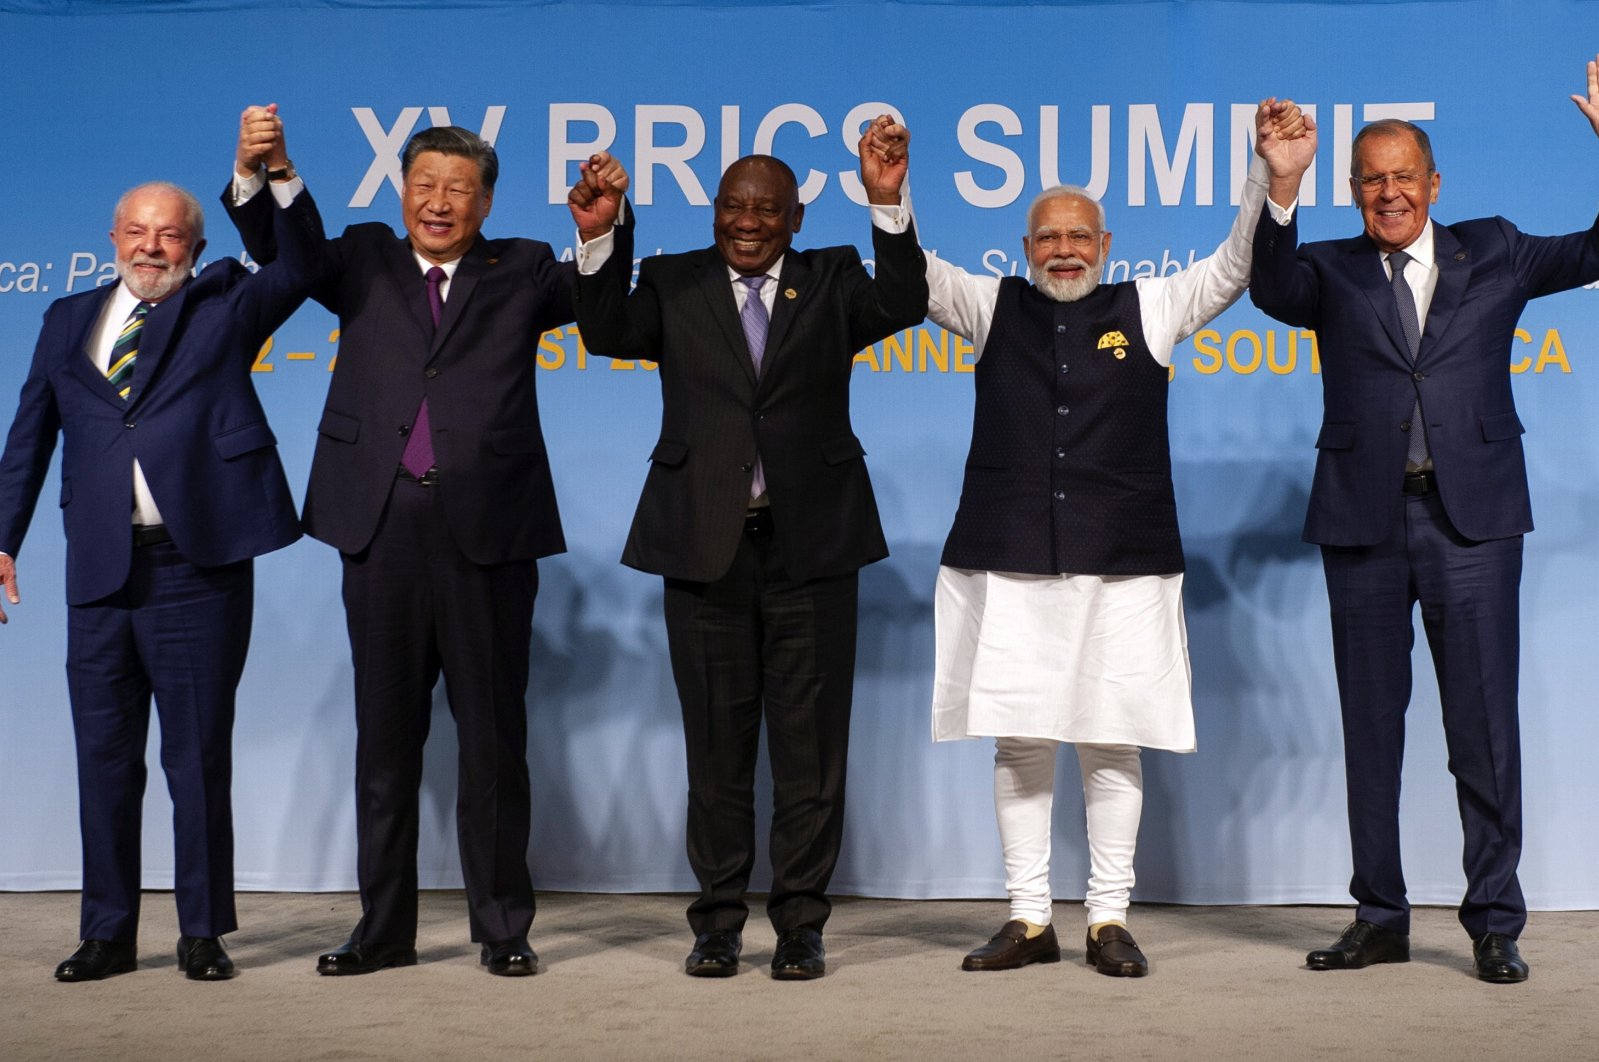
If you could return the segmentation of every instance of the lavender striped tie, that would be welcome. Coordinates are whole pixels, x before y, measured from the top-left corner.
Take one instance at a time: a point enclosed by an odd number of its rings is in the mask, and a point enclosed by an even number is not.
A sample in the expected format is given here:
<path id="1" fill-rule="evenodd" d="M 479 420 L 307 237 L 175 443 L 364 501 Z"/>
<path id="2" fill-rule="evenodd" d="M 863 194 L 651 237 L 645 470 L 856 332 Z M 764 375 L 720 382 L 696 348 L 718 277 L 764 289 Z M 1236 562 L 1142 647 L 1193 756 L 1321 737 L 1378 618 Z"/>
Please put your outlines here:
<path id="1" fill-rule="evenodd" d="M 740 315 L 740 319 L 748 344 L 757 380 L 759 379 L 769 327 L 769 317 L 760 293 L 763 285 L 769 278 L 765 275 L 751 277 L 740 277 L 738 281 L 748 288 Z M 757 453 L 750 491 L 751 499 L 765 493 L 766 487 L 761 459 Z"/>

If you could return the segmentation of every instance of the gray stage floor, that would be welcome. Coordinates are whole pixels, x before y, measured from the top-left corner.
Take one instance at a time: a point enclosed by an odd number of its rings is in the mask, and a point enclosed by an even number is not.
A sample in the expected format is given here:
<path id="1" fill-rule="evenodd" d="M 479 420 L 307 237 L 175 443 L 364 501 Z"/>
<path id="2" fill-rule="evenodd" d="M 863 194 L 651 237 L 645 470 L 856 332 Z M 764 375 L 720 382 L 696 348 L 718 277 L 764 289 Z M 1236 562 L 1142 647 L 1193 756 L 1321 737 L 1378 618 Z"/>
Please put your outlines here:
<path id="1" fill-rule="evenodd" d="M 50 973 L 75 945 L 76 893 L 0 894 L 0 1059 L 344 1060 L 413 1059 L 963 1059 L 1503 1059 L 1509 1062 L 1599 1058 L 1599 912 L 1535 913 L 1521 942 L 1533 976 L 1520 986 L 1489 986 L 1471 977 L 1469 944 L 1449 910 L 1417 911 L 1411 964 L 1315 974 L 1302 967 L 1304 951 L 1329 943 L 1350 917 L 1347 908 L 1135 906 L 1131 926 L 1152 962 L 1152 976 L 1137 981 L 1102 977 L 1083 964 L 1080 907 L 1056 907 L 1067 961 L 1008 973 L 963 974 L 959 959 L 1005 920 L 1004 903 L 839 900 L 827 934 L 829 976 L 815 983 L 772 982 L 766 973 L 774 936 L 757 912 L 746 934 L 745 964 L 739 977 L 721 981 L 688 978 L 679 969 L 689 944 L 681 896 L 543 894 L 532 940 L 544 967 L 533 979 L 495 979 L 480 969 L 459 892 L 429 892 L 423 896 L 420 966 L 354 978 L 321 978 L 314 973 L 314 954 L 341 941 L 357 918 L 359 904 L 351 894 L 241 894 L 241 930 L 228 939 L 242 974 L 227 984 L 190 984 L 177 971 L 171 951 L 177 932 L 169 893 L 146 895 L 139 970 L 98 983 L 59 985 Z"/>

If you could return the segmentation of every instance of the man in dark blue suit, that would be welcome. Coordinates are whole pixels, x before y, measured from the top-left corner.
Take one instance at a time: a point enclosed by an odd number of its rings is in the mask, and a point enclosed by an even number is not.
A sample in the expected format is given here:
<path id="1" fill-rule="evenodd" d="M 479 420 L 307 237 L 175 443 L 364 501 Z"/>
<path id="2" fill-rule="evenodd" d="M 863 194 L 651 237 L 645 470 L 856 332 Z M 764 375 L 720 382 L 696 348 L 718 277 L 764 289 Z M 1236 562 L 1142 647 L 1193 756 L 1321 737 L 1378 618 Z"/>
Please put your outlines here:
<path id="1" fill-rule="evenodd" d="M 1384 119 L 1362 129 L 1352 145 L 1351 186 L 1366 226 L 1360 237 L 1298 245 L 1294 209 L 1299 182 L 1315 151 L 1314 133 L 1297 150 L 1274 157 L 1269 201 L 1257 227 L 1251 293 L 1256 306 L 1285 323 L 1317 330 L 1325 407 L 1304 538 L 1323 547 L 1343 722 L 1356 918 L 1332 946 L 1308 953 L 1310 969 L 1349 969 L 1408 960 L 1410 914 L 1401 866 L 1398 815 L 1405 712 L 1411 693 L 1412 610 L 1418 601 L 1440 685 L 1443 721 L 1463 826 L 1467 889 L 1458 917 L 1472 939 L 1477 977 L 1496 984 L 1524 981 L 1529 972 L 1516 944 L 1527 914 L 1517 876 L 1522 840 L 1518 712 L 1519 598 L 1523 537 L 1532 527 L 1525 463 L 1508 369 L 1514 329 L 1527 300 L 1599 280 L 1599 226 L 1559 237 L 1528 236 L 1500 217 L 1441 226 L 1428 221 L 1441 184 L 1426 133 L 1408 122 Z M 1587 95 L 1572 97 L 1599 134 L 1599 65 L 1587 63 Z"/>
<path id="2" fill-rule="evenodd" d="M 152 694 L 160 718 L 161 756 L 174 808 L 176 902 L 181 933 L 177 958 L 189 979 L 221 981 L 235 972 L 219 937 L 234 930 L 231 741 L 235 693 L 245 660 L 253 612 L 253 558 L 296 541 L 300 532 L 276 444 L 249 377 L 256 350 L 306 297 L 308 259 L 321 237 L 321 223 L 308 194 L 295 182 L 273 183 L 273 219 L 283 258 L 253 275 L 231 258 L 213 263 L 191 279 L 191 271 L 205 245 L 203 213 L 192 195 L 168 183 L 139 185 L 118 200 L 111 233 L 120 283 L 56 300 L 48 309 L 0 465 L 0 580 L 11 604 L 19 604 L 15 563 L 60 435 L 64 437 L 61 502 L 67 540 L 68 682 L 77 751 L 83 866 L 80 948 L 55 970 L 62 981 L 94 980 L 134 969 L 140 894 L 140 819 L 146 775 L 144 758 Z M 250 108 L 241 119 L 241 149 L 260 165 L 286 158 L 276 109 Z"/>

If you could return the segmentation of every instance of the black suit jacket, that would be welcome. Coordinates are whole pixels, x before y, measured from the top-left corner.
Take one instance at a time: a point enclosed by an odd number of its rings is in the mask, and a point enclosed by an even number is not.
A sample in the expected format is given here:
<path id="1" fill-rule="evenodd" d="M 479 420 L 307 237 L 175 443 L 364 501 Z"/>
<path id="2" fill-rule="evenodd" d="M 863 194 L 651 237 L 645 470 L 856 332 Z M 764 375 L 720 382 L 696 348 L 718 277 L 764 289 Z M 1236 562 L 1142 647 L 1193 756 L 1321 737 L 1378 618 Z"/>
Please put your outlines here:
<path id="1" fill-rule="evenodd" d="M 1319 452 L 1304 533 L 1307 542 L 1338 546 L 1366 546 L 1384 540 L 1399 517 L 1410 418 L 1419 395 L 1439 494 L 1451 523 L 1466 538 L 1479 541 L 1523 534 L 1533 527 L 1519 419 L 1512 395 L 1509 361 L 1517 321 L 1527 301 L 1599 279 L 1599 220 L 1588 230 L 1555 237 L 1529 236 L 1500 217 L 1433 226 L 1438 276 L 1416 361 L 1412 365 L 1381 254 L 1368 236 L 1298 245 L 1296 220 L 1279 226 L 1265 207 L 1256 230 L 1250 296 L 1257 307 L 1284 323 L 1317 331 L 1325 415 L 1316 444 Z"/>
<path id="2" fill-rule="evenodd" d="M 757 451 L 761 457 L 778 543 L 787 572 L 797 581 L 846 574 L 888 555 L 861 445 L 850 424 L 849 390 L 854 353 L 923 319 L 928 303 L 924 261 L 913 230 L 894 236 L 873 227 L 877 277 L 868 276 L 854 247 L 789 250 L 784 259 L 760 377 L 756 378 L 725 262 L 715 248 L 645 259 L 633 294 L 627 292 L 633 261 L 634 225 L 617 225 L 613 253 L 599 272 L 578 278 L 576 309 L 584 341 L 591 352 L 608 357 L 642 357 L 658 362 L 664 410 L 660 434 L 622 560 L 629 566 L 673 578 L 709 582 L 728 572 L 740 540 Z"/>
<path id="3" fill-rule="evenodd" d="M 300 306 L 309 288 L 310 262 L 324 235 L 308 190 L 282 210 L 263 192 L 260 220 L 286 250 L 281 261 L 252 275 L 234 259 L 215 261 L 149 312 L 126 402 L 91 361 L 86 345 L 114 285 L 57 299 L 48 309 L 0 466 L 0 551 L 17 554 L 30 521 L 59 436 L 64 437 L 60 503 L 67 537 L 67 601 L 84 605 L 119 589 L 127 579 L 132 559 L 132 463 L 137 457 L 174 543 L 187 562 L 204 567 L 228 564 L 281 548 L 300 537 L 292 500 L 269 424 L 252 384 L 251 367 L 262 342 Z"/>
<path id="4" fill-rule="evenodd" d="M 558 263 L 547 243 L 523 239 L 478 239 L 461 260 L 452 278 L 436 333 L 426 303 L 425 282 L 409 244 L 382 223 L 366 223 L 324 243 L 313 297 L 340 318 L 338 356 L 321 420 L 304 509 L 305 531 L 347 553 L 358 553 L 370 543 L 389 494 L 418 405 L 427 396 L 442 501 L 455 542 L 478 565 L 528 560 L 565 551 L 565 547 L 537 405 L 537 345 L 542 332 L 571 322 L 573 265 Z M 274 251 L 262 228 L 258 194 L 241 207 L 232 205 L 231 188 L 222 199 L 254 259 L 269 262 Z"/>

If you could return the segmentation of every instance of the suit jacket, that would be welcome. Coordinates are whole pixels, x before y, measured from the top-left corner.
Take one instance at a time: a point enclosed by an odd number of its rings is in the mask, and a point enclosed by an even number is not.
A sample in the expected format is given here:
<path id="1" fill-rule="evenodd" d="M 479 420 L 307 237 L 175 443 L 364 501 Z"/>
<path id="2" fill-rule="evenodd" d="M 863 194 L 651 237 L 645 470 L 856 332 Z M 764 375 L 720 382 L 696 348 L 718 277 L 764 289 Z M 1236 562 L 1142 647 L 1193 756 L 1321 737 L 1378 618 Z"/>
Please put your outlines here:
<path id="1" fill-rule="evenodd" d="M 214 262 L 149 311 L 126 402 L 94 364 L 86 347 L 112 286 L 60 298 L 48 308 L 0 465 L 0 550 L 15 556 L 25 536 L 60 432 L 64 439 L 60 499 L 67 542 L 67 601 L 83 605 L 118 590 L 128 578 L 132 553 L 132 463 L 137 458 L 176 547 L 188 562 L 200 566 L 224 565 L 281 548 L 299 538 L 299 527 L 273 435 L 251 382 L 252 362 L 263 341 L 299 307 L 309 289 L 311 256 L 322 239 L 321 223 L 308 192 L 302 191 L 289 208 L 276 209 L 267 194 L 264 215 L 284 253 L 281 261 L 252 275 L 233 258 Z"/>
<path id="2" fill-rule="evenodd" d="M 523 239 L 478 239 L 458 263 L 436 331 L 426 304 L 425 281 L 408 242 L 382 223 L 365 223 L 323 244 L 313 297 L 340 318 L 340 343 L 317 439 L 304 510 L 305 532 L 350 554 L 369 545 L 384 509 L 416 411 L 426 395 L 439 480 L 436 487 L 455 541 L 467 558 L 480 565 L 529 560 L 566 550 L 537 406 L 537 344 L 542 333 L 570 322 L 573 265 L 558 263 L 547 243 Z M 275 253 L 262 221 L 261 194 L 235 208 L 230 189 L 222 197 L 253 258 L 268 262 Z"/>
<path id="3" fill-rule="evenodd" d="M 658 362 L 664 404 L 660 435 L 623 556 L 623 564 L 672 578 L 709 582 L 728 572 L 740 541 L 757 452 L 761 459 L 781 556 L 792 579 L 805 580 L 850 573 L 888 554 L 861 446 L 849 421 L 849 390 L 854 353 L 923 319 L 928 303 L 924 261 L 913 230 L 895 236 L 873 227 L 877 269 L 874 281 L 851 246 L 786 253 L 758 381 L 739 317 L 726 264 L 715 248 L 649 258 L 641 266 L 637 288 L 627 293 L 633 260 L 634 224 L 617 225 L 613 254 L 596 274 L 578 277 L 577 310 L 583 338 L 590 352 L 609 357 L 643 357 Z"/>
<path id="4" fill-rule="evenodd" d="M 1599 220 L 1588 230 L 1555 237 L 1528 236 L 1500 217 L 1433 226 L 1438 277 L 1415 365 L 1411 361 L 1380 252 L 1367 236 L 1297 245 L 1297 224 L 1277 225 L 1267 205 L 1257 226 L 1250 293 L 1255 306 L 1284 323 L 1316 330 L 1324 392 L 1324 419 L 1316 445 L 1319 452 L 1304 533 L 1307 542 L 1339 546 L 1364 546 L 1383 541 L 1399 517 L 1410 418 L 1419 395 L 1441 501 L 1453 526 L 1474 541 L 1517 536 L 1533 529 L 1525 465 L 1508 367 L 1515 327 L 1527 300 L 1599 280 Z"/>

